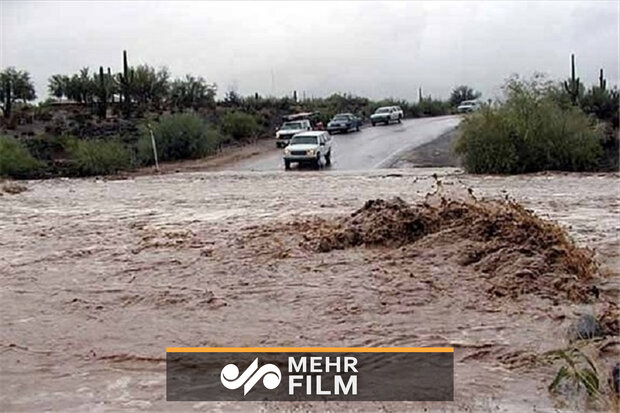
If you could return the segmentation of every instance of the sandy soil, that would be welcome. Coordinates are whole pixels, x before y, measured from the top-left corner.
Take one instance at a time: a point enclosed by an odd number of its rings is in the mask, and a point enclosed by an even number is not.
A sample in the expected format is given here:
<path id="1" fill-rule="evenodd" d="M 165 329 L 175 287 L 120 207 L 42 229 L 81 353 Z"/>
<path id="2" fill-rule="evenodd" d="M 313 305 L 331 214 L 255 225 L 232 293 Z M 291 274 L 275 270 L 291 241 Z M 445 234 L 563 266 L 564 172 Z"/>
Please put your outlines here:
<path id="1" fill-rule="evenodd" d="M 281 152 L 275 146 L 274 139 L 265 138 L 243 146 L 232 146 L 224 148 L 221 152 L 216 155 L 194 160 L 186 160 L 174 162 L 166 162 L 160 163 L 159 173 L 162 174 L 184 172 L 194 172 L 219 170 L 227 168 L 229 165 L 244 161 L 250 161 L 256 157 Z M 139 169 L 135 171 L 118 174 L 119 178 L 140 176 L 157 174 L 156 166 L 152 166 Z"/>
<path id="2" fill-rule="evenodd" d="M 308 172 L 303 174 L 218 172 L 137 177 L 124 180 L 62 179 L 26 182 L 27 191 L 0 196 L 0 271 L 2 312 L 0 322 L 1 385 L 0 411 L 38 410 L 71 411 L 95 410 L 226 411 L 320 410 L 325 411 L 406 411 L 428 409 L 442 411 L 552 411 L 559 403 L 546 389 L 558 368 L 539 357 L 547 351 L 565 347 L 567 326 L 583 312 L 598 312 L 606 301 L 618 300 L 620 264 L 618 174 L 547 174 L 512 177 L 468 176 L 451 169 L 406 169 L 365 172 Z M 169 346 L 455 346 L 455 404 L 409 403 L 166 403 L 165 398 L 165 348 Z M 312 234 L 317 222 L 343 219 L 370 199 L 400 197 L 411 204 L 423 201 L 437 187 L 432 174 L 437 173 L 449 197 L 467 197 L 469 187 L 477 198 L 510 196 L 545 219 L 557 220 L 580 245 L 594 248 L 602 269 L 582 286 L 596 285 L 601 293 L 576 300 L 529 290 L 515 296 L 491 294 L 491 281 L 478 266 L 461 261 L 463 244 L 451 248 L 446 238 L 427 237 L 401 245 L 354 246 L 323 252 L 308 247 L 303 234 Z"/>

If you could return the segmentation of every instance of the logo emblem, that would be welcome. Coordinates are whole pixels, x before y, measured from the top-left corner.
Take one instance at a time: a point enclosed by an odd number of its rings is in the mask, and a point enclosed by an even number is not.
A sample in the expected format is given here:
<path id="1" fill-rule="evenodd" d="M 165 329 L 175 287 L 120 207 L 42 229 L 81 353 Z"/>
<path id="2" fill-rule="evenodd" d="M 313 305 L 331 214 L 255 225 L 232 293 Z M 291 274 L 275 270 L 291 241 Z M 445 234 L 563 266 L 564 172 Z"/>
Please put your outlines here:
<path id="1" fill-rule="evenodd" d="M 258 358 L 256 358 L 244 372 L 240 376 L 238 367 L 234 364 L 228 364 L 222 369 L 220 377 L 223 385 L 228 389 L 234 390 L 244 386 L 244 397 L 253 388 L 256 383 L 262 379 L 265 387 L 270 390 L 274 389 L 280 384 L 281 378 L 281 373 L 278 367 L 273 364 L 268 364 L 258 367 Z"/>

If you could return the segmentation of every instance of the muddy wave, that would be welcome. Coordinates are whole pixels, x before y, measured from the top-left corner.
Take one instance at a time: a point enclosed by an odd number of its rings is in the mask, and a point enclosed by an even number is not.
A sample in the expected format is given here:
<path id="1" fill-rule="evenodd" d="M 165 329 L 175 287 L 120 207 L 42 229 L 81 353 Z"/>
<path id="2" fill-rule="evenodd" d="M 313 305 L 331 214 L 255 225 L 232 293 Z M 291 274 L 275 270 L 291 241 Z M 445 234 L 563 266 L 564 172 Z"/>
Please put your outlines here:
<path id="1" fill-rule="evenodd" d="M 367 201 L 364 206 L 350 215 L 322 222 L 308 238 L 310 247 L 322 252 L 361 246 L 374 247 L 379 246 L 395 248 L 431 240 L 434 247 L 441 245 L 457 247 L 457 262 L 463 266 L 472 266 L 484 276 L 488 277 L 493 286 L 489 292 L 497 296 L 516 296 L 528 293 L 550 295 L 559 293 L 575 301 L 583 301 L 592 295 L 588 282 L 596 276 L 597 266 L 590 249 L 577 247 L 563 228 L 553 222 L 542 219 L 516 202 L 506 201 L 461 201 L 441 199 L 435 206 L 429 203 L 409 204 L 398 197 L 391 200 L 376 199 Z"/>

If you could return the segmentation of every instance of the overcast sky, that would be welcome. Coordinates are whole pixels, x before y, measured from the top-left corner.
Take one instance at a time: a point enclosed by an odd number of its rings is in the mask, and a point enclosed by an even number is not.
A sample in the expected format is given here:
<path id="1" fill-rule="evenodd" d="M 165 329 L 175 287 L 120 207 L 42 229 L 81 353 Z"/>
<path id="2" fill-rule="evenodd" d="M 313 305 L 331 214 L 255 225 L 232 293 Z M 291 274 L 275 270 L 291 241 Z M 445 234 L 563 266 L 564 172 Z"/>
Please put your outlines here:
<path id="1" fill-rule="evenodd" d="M 490 97 L 496 95 L 504 79 L 512 73 L 528 75 L 538 70 L 558 79 L 569 75 L 569 53 L 576 53 L 578 75 L 588 84 L 596 82 L 599 68 L 605 68 L 609 84 L 619 84 L 619 6 L 617 1 L 602 2 L 448 2 L 370 3 L 232 2 L 218 3 L 78 1 L 64 2 L 45 1 L 35 2 L 1 0 L 1 67 L 13 66 L 30 71 L 40 97 L 47 96 L 47 80 L 53 73 L 71 74 L 85 66 L 97 70 L 100 65 L 119 72 L 122 68 L 122 50 L 127 49 L 130 65 L 148 63 L 156 67 L 167 66 L 175 77 L 191 72 L 217 84 L 221 94 L 233 89 L 243 94 L 253 93 L 283 95 L 296 90 L 309 96 L 323 96 L 336 92 L 349 92 L 374 98 L 389 97 L 416 99 L 418 87 L 436 97 L 447 97 L 451 88 L 459 84 L 468 84 Z"/>

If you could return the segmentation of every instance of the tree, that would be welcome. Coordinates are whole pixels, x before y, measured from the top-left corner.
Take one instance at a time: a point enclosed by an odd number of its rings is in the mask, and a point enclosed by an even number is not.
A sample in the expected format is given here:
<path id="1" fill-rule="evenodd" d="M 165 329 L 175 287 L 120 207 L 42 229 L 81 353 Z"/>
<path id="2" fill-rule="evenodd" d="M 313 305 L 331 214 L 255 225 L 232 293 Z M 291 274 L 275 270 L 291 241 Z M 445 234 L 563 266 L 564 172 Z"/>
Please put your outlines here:
<path id="1" fill-rule="evenodd" d="M 68 76 L 57 74 L 50 77 L 48 81 L 48 89 L 51 95 L 57 98 L 62 100 L 62 98 L 67 96 L 67 87 L 69 80 Z"/>
<path id="2" fill-rule="evenodd" d="M 2 108 L 5 118 L 9 117 L 11 113 L 12 104 L 20 99 L 24 104 L 37 98 L 36 97 L 34 86 L 27 71 L 19 71 L 13 67 L 9 67 L 2 72 L 0 72 L 0 100 L 2 103 Z"/>
<path id="3" fill-rule="evenodd" d="M 228 105 L 233 107 L 237 107 L 241 105 L 243 99 L 242 98 L 236 91 L 232 90 L 231 90 L 226 93 L 224 100 L 224 102 Z"/>
<path id="4" fill-rule="evenodd" d="M 478 99 L 481 95 L 481 93 L 465 85 L 461 85 L 453 89 L 451 93 L 450 100 L 451 105 L 456 107 L 462 102 L 467 100 L 471 100 Z"/>
<path id="5" fill-rule="evenodd" d="M 94 95 L 97 91 L 97 81 L 94 74 L 92 79 L 90 76 L 88 67 L 83 67 L 79 73 L 66 78 L 65 83 L 65 96 L 69 99 L 73 100 L 79 103 L 92 103 Z"/>
<path id="6" fill-rule="evenodd" d="M 133 71 L 133 76 L 131 80 L 131 89 L 137 102 L 144 106 L 151 105 L 158 109 L 167 96 L 169 89 L 169 73 L 166 67 L 157 71 L 152 67 L 148 65 L 138 65 Z"/>
<path id="7" fill-rule="evenodd" d="M 197 109 L 203 107 L 213 107 L 215 102 L 215 96 L 217 88 L 215 84 L 207 84 L 203 77 L 194 77 L 189 74 L 183 79 L 177 79 L 172 83 L 170 97 L 172 105 L 181 109 L 190 108 Z"/>

